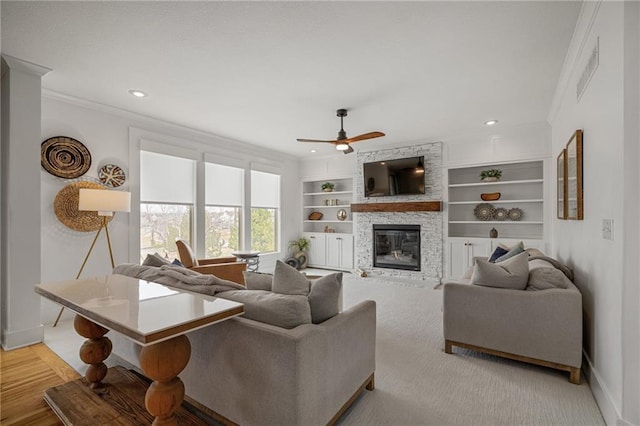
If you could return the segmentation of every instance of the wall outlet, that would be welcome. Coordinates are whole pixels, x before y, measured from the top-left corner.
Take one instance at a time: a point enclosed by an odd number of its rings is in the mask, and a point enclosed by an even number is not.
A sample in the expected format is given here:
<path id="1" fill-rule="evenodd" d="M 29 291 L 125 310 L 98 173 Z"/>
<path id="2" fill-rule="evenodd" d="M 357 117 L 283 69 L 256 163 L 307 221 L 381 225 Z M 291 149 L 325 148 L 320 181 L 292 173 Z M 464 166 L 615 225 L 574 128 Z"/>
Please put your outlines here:
<path id="1" fill-rule="evenodd" d="M 602 224 L 602 235 L 603 239 L 612 240 L 614 240 L 614 223 L 613 219 L 603 219 Z"/>

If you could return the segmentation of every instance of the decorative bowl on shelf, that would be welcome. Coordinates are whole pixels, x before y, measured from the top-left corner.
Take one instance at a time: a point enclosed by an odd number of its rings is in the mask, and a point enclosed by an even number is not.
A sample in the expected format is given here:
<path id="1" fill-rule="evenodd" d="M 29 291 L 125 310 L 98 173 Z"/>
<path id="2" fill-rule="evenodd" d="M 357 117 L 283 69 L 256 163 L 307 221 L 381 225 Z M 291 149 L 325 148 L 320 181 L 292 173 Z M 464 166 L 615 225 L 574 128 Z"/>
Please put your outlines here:
<path id="1" fill-rule="evenodd" d="M 323 216 L 324 215 L 320 212 L 314 211 L 308 216 L 309 220 L 320 220 Z"/>
<path id="2" fill-rule="evenodd" d="M 496 192 L 492 193 L 482 193 L 481 195 L 481 199 L 484 201 L 495 201 L 500 199 L 501 195 L 501 193 L 499 192 Z"/>

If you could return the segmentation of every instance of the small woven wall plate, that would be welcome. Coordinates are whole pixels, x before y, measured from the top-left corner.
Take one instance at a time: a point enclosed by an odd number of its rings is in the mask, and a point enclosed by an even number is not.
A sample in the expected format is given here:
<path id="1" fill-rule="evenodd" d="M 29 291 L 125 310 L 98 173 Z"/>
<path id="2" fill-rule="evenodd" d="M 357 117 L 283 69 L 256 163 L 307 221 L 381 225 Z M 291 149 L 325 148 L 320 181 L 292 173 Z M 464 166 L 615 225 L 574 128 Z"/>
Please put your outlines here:
<path id="1" fill-rule="evenodd" d="M 503 221 L 507 219 L 507 210 L 503 208 L 496 208 L 494 211 L 493 215 L 493 219 L 497 221 Z"/>
<path id="2" fill-rule="evenodd" d="M 75 139 L 64 136 L 57 136 L 45 140 L 41 145 L 41 165 L 47 172 L 55 176 L 68 179 L 72 179 L 84 175 L 89 169 L 91 165 L 91 155 L 88 149 L 82 143 Z"/>
<path id="3" fill-rule="evenodd" d="M 492 219 L 493 215 L 494 209 L 492 205 L 487 203 L 481 203 L 476 206 L 474 210 L 474 215 L 477 219 L 487 221 Z"/>
<path id="4" fill-rule="evenodd" d="M 112 164 L 107 164 L 100 168 L 99 173 L 99 178 L 102 183 L 106 186 L 112 188 L 118 187 L 124 184 L 126 178 L 125 173 L 119 166 Z"/>
<path id="5" fill-rule="evenodd" d="M 100 227 L 102 223 L 102 218 L 94 211 L 78 211 L 79 191 L 82 188 L 97 189 L 106 189 L 103 185 L 92 182 L 81 181 L 68 184 L 57 193 L 54 202 L 54 212 L 59 221 L 64 225 L 69 228 L 76 231 L 83 232 L 97 231 Z M 108 223 L 113 217 L 106 217 Z"/>
<path id="6" fill-rule="evenodd" d="M 509 219 L 513 221 L 519 221 L 523 217 L 524 213 L 520 208 L 513 208 L 509 210 L 507 214 Z"/>

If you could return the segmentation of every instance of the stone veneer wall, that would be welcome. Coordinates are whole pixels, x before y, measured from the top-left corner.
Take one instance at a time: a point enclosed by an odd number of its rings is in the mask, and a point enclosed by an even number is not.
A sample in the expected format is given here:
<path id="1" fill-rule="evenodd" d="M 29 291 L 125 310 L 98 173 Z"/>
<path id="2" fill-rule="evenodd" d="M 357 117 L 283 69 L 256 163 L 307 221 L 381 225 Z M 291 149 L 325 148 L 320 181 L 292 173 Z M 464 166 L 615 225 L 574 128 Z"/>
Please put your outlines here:
<path id="1" fill-rule="evenodd" d="M 355 213 L 355 267 L 373 276 L 386 276 L 435 283 L 439 283 L 442 277 L 443 253 L 443 212 L 394 212 L 392 213 Z M 357 203 L 368 203 L 442 200 L 442 142 L 437 142 L 385 150 L 358 153 L 355 189 Z M 425 161 L 425 195 L 392 196 L 369 198 L 364 197 L 363 163 L 406 158 L 424 155 Z M 421 271 L 410 271 L 373 267 L 373 224 L 413 224 L 421 226 Z"/>

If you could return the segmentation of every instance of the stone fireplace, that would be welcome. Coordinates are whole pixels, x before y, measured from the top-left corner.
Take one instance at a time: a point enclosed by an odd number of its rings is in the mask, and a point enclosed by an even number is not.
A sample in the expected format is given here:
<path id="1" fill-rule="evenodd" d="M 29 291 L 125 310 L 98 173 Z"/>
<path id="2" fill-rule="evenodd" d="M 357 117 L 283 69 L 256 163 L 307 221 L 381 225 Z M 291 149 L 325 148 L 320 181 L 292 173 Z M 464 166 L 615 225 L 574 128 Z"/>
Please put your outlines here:
<path id="1" fill-rule="evenodd" d="M 373 267 L 405 270 L 420 271 L 421 267 L 420 232 L 420 225 L 373 225 L 373 248 L 374 252 L 373 263 Z"/>
<path id="2" fill-rule="evenodd" d="M 356 267 L 371 276 L 383 276 L 409 280 L 416 285 L 430 287 L 439 284 L 442 277 L 443 259 L 443 211 L 415 211 L 411 208 L 404 211 L 383 211 L 357 212 L 353 214 L 355 247 L 354 259 Z M 435 200 L 442 200 L 442 144 L 438 142 L 391 149 L 366 152 L 358 152 L 357 165 L 358 174 L 355 179 L 355 203 L 383 203 L 410 204 Z M 388 196 L 371 198 L 365 197 L 363 163 L 413 157 L 425 156 L 425 195 Z M 394 226 L 398 231 L 391 239 L 395 245 L 393 250 L 389 241 L 389 253 L 376 253 L 374 227 L 382 226 Z M 403 247 L 401 239 L 406 231 L 405 226 L 417 227 L 414 234 L 418 241 L 413 241 L 413 236 L 408 238 Z"/>

